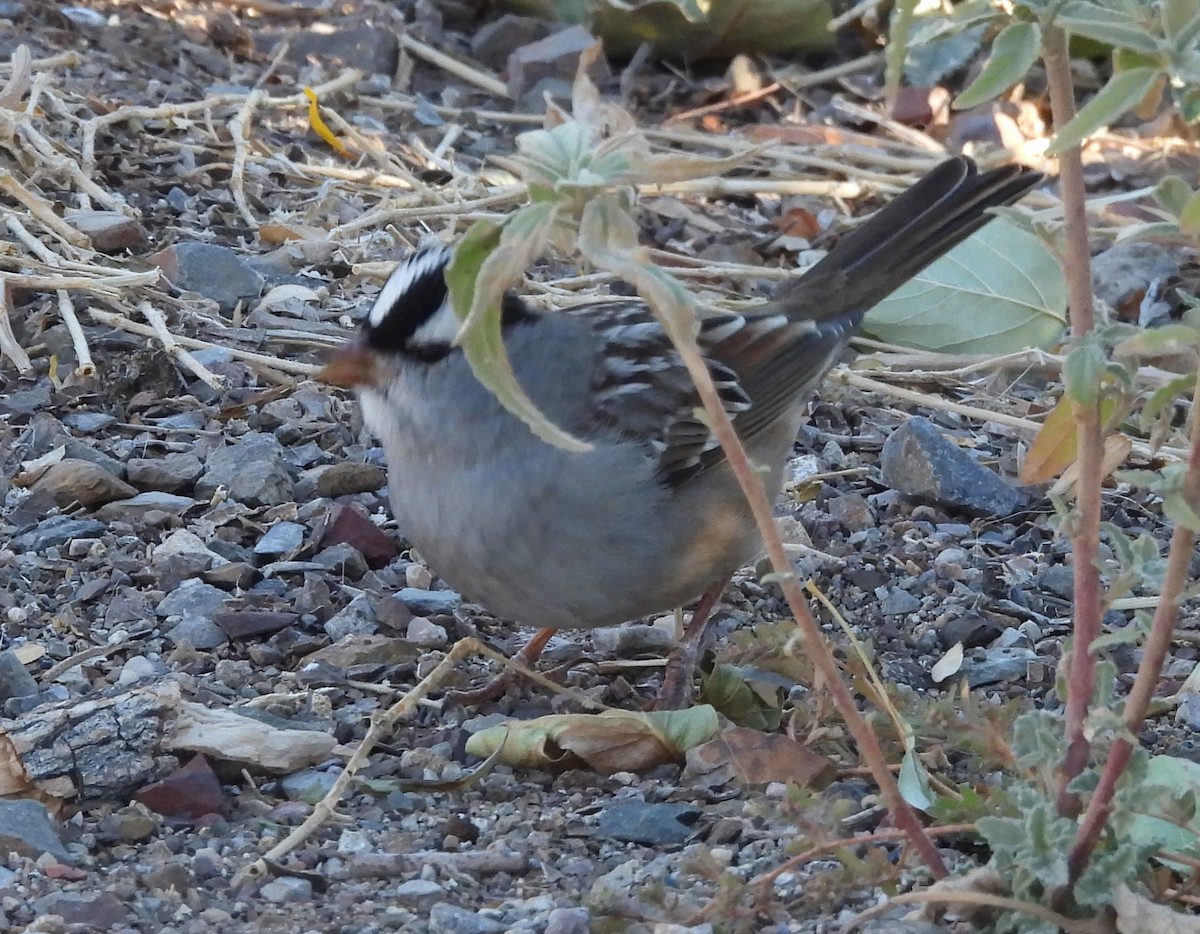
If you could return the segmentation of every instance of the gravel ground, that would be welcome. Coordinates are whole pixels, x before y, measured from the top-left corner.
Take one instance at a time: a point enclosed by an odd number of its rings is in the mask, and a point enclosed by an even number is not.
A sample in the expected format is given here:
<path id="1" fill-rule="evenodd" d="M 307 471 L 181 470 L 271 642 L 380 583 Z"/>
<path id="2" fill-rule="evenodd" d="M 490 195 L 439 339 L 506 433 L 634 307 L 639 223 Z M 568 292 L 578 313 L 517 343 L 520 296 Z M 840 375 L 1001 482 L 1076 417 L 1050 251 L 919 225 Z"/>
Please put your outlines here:
<path id="1" fill-rule="evenodd" d="M 443 179 L 433 154 L 448 130 L 432 102 L 474 111 L 458 142 L 467 165 L 512 148 L 512 133 L 530 124 L 486 116 L 507 106 L 414 56 L 399 64 L 396 35 L 412 4 L 248 5 L 121 4 L 60 8 L 30 0 L 0 0 L 0 58 L 27 42 L 35 61 L 74 51 L 78 60 L 45 66 L 36 127 L 113 200 L 118 217 L 84 218 L 105 269 L 139 274 L 161 267 L 173 282 L 85 291 L 77 303 L 96 372 L 87 372 L 52 291 L 14 288 L 10 318 L 32 368 L 0 367 L 0 667 L 1 733 L 50 720 L 49 711 L 171 683 L 185 702 L 331 738 L 326 753 L 286 773 L 161 749 L 102 789 L 78 781 L 73 795 L 14 794 L 0 818 L 0 926 L 10 931 L 305 932 L 829 931 L 888 891 L 929 881 L 894 842 L 856 849 L 855 866 L 817 854 L 768 878 L 787 858 L 844 835 L 887 830 L 886 817 L 803 659 L 783 652 L 793 629 L 775 592 L 747 569 L 723 601 L 707 666 L 733 665 L 758 698 L 750 713 L 836 762 L 834 782 L 818 790 L 742 781 L 677 761 L 640 774 L 495 768 L 468 782 L 467 737 L 500 719 L 578 709 L 542 688 L 523 686 L 477 711 L 436 699 L 421 706 L 376 750 L 335 813 L 265 880 L 238 875 L 311 814 L 375 714 L 428 673 L 453 641 L 474 634 L 511 653 L 526 635 L 465 602 L 409 551 L 388 513 L 382 459 L 349 400 L 306 378 L 367 304 L 376 285 L 351 267 L 396 256 L 382 231 L 394 213 L 356 231 L 355 218 L 389 206 L 388 179 L 421 168 L 417 184 L 477 197 L 463 178 Z M 1070 618 L 1071 578 L 1067 544 L 1053 532 L 1050 502 L 1013 481 L 1023 440 L 1016 431 L 938 410 L 918 410 L 830 382 L 801 434 L 779 517 L 802 568 L 846 618 L 919 732 L 925 763 L 947 782 L 986 786 L 999 768 L 986 751 L 1020 709 L 1047 702 Z M 655 695 L 664 629 L 634 624 L 610 632 L 559 635 L 547 658 L 574 662 L 566 682 L 604 704 L 636 710 Z M 275 98 L 337 79 L 341 62 L 412 73 L 402 92 L 371 78 L 332 101 L 366 138 L 406 139 L 403 158 L 366 158 L 352 179 L 306 127 L 304 103 L 244 110 L 245 88 L 258 83 Z M 688 241 L 696 254 L 729 261 L 773 236 L 763 206 L 734 198 L 689 209 L 719 215 L 722 232 L 697 245 L 692 221 L 653 214 L 646 235 L 665 245 Z M 945 394 L 1019 416 L 1038 414 L 1045 385 L 996 379 L 951 387 Z M 639 116 L 703 102 L 714 78 L 678 87 L 669 71 L 647 71 Z M 196 338 L 196 370 L 166 354 L 160 341 L 126 326 L 141 301 L 160 306 L 173 333 Z M 1117 488 L 1106 492 L 1106 520 L 1166 539 L 1154 502 Z M 61 209 L 82 204 L 78 176 L 0 160 Z M 68 732 L 53 749 L 68 777 L 88 775 L 85 753 L 131 728 L 115 720 L 75 746 Z M 1189 604 L 1163 691 L 1195 667 L 1195 604 Z M 903 490 L 957 456 L 970 461 L 961 484 L 945 480 L 919 503 Z M 463 33 L 441 28 L 418 3 L 416 36 L 469 56 Z M 15 237 L 0 248 L 5 271 L 53 272 Z M 1188 726 L 1162 720 L 1144 739 L 1188 755 Z M 952 865 L 966 869 L 987 856 L 966 836 L 941 840 Z M 929 672 L 959 642 L 966 652 L 958 674 L 938 687 Z M 494 669 L 471 659 L 444 686 L 468 686 Z M 276 56 L 280 38 L 316 19 L 335 31 L 294 34 L 288 54 Z M 945 931 L 893 917 L 874 931 Z M 238 169 L 239 113 L 255 142 Z M 103 118 L 132 106 L 161 108 L 149 117 Z M 1136 652 L 1113 650 L 1120 672 L 1133 671 Z M 89 303 L 120 317 L 116 324 L 81 313 Z M 913 440 L 918 454 L 892 457 L 901 439 Z"/>

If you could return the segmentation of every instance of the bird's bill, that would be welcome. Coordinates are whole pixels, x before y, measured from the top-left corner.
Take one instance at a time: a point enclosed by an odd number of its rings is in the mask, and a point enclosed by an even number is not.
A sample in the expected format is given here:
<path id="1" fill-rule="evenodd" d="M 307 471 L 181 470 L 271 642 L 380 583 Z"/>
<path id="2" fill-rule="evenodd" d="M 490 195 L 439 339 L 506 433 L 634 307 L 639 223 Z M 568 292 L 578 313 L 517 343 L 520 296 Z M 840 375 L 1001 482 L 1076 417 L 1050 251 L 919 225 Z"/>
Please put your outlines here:
<path id="1" fill-rule="evenodd" d="M 338 350 L 329 362 L 317 375 L 318 379 L 332 385 L 348 388 L 368 385 L 372 382 L 375 370 L 375 356 L 368 347 L 357 341 L 349 344 Z"/>

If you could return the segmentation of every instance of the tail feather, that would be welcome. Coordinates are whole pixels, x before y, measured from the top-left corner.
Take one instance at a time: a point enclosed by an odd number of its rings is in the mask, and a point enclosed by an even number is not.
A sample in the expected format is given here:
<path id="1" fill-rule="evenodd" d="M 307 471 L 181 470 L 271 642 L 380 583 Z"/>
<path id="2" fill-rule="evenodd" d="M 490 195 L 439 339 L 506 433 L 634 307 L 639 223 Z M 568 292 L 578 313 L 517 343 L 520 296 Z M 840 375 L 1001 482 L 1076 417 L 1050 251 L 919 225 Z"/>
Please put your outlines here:
<path id="1" fill-rule="evenodd" d="M 1042 175 L 1012 165 L 980 174 L 970 159 L 958 157 L 946 160 L 839 241 L 821 261 L 781 290 L 772 304 L 791 317 L 819 321 L 856 314 L 861 315 L 992 219 L 986 209 L 1011 204 L 1040 182 Z"/>

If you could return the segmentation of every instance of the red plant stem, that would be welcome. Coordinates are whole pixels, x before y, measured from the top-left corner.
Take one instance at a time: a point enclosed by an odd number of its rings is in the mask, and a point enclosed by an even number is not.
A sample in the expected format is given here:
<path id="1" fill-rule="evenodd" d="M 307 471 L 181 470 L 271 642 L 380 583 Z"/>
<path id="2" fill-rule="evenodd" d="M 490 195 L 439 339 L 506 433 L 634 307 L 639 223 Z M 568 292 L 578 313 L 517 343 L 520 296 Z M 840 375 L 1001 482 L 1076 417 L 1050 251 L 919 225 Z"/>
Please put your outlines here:
<path id="1" fill-rule="evenodd" d="M 1074 818 L 1080 811 L 1079 798 L 1068 790 L 1068 784 L 1082 772 L 1090 759 L 1090 744 L 1085 731 L 1085 721 L 1095 679 L 1096 657 L 1090 648 L 1100 633 L 1102 610 L 1100 574 L 1095 558 L 1099 553 L 1103 442 L 1098 402 L 1090 406 L 1076 406 L 1079 473 L 1072 545 L 1074 577 L 1074 619 L 1072 648 L 1068 666 L 1065 723 L 1067 747 L 1062 764 L 1056 808 L 1061 815 Z M 1080 147 L 1072 146 L 1060 155 L 1060 185 L 1065 221 L 1064 273 L 1068 287 L 1071 327 L 1077 341 L 1094 328 L 1085 196 Z M 1059 131 L 1076 113 L 1066 33 L 1053 25 L 1045 30 L 1043 45 L 1054 126 Z"/>
<path id="2" fill-rule="evenodd" d="M 851 693 L 800 588 L 776 527 L 772 507 L 759 472 L 751 462 L 721 401 L 708 369 L 693 341 L 689 346 L 676 344 L 696 386 L 709 419 L 712 432 L 720 443 L 750 505 L 780 587 L 802 633 L 804 646 L 882 794 L 895 825 L 903 831 L 935 877 L 944 878 L 948 872 L 941 857 L 915 812 L 904 799 L 876 737 L 858 709 Z"/>
<path id="3" fill-rule="evenodd" d="M 1082 873 L 1107 821 L 1118 782 L 1128 764 L 1134 748 L 1134 739 L 1141 728 L 1157 685 L 1177 622 L 1179 597 L 1189 578 L 1189 571 L 1197 536 L 1194 530 L 1177 523 L 1173 531 L 1160 598 L 1134 683 L 1124 709 L 1125 733 L 1117 737 L 1110 751 L 1098 784 L 1089 802 L 1068 857 L 1069 883 L 1074 884 Z M 1189 459 L 1183 485 L 1185 502 L 1195 511 L 1200 505 L 1200 381 L 1198 381 L 1192 400 Z"/>

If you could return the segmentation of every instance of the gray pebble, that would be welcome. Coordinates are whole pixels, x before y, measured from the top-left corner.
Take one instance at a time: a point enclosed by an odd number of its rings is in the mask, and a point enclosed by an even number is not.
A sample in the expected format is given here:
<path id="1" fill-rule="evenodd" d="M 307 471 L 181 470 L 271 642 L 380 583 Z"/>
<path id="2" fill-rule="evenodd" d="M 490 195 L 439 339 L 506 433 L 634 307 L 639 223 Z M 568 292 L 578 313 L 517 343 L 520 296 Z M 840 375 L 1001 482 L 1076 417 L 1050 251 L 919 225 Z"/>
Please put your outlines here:
<path id="1" fill-rule="evenodd" d="M 506 925 L 495 920 L 479 914 L 472 910 L 467 910 L 447 902 L 438 902 L 430 909 L 428 921 L 430 934 L 502 934 L 506 929 Z M 422 883 L 426 885 L 436 885 L 436 883 Z M 440 891 L 442 886 L 436 886 Z"/>
<path id="2" fill-rule="evenodd" d="M 293 553 L 303 545 L 306 527 L 298 522 L 282 521 L 272 525 L 254 547 L 253 551 L 256 556 L 275 557 Z"/>
<path id="3" fill-rule="evenodd" d="M 402 603 L 414 614 L 426 616 L 452 612 L 462 601 L 462 597 L 457 593 L 449 590 L 437 591 L 431 591 L 405 587 L 396 592 L 395 599 Z"/>

